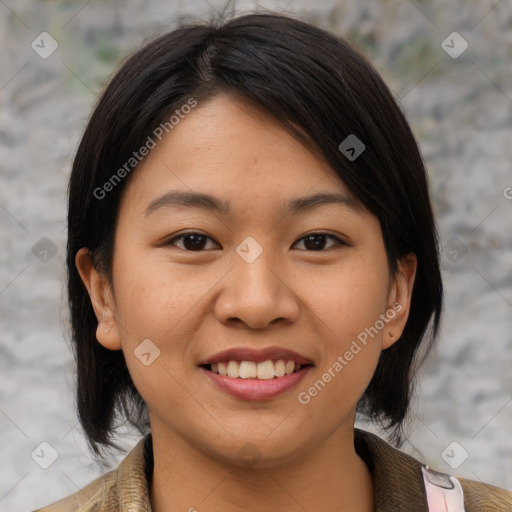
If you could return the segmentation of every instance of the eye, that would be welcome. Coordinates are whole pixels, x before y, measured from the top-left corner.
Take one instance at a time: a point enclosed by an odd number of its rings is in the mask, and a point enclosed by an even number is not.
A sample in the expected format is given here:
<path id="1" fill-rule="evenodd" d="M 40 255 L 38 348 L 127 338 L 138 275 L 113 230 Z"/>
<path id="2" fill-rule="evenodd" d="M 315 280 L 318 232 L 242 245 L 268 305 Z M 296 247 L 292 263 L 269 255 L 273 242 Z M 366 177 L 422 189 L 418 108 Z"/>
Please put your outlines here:
<path id="1" fill-rule="evenodd" d="M 185 233 L 178 236 L 169 241 L 166 245 L 176 245 L 174 242 L 178 240 L 183 240 L 183 247 L 179 247 L 188 251 L 195 251 L 199 252 L 203 250 L 206 244 L 205 242 L 208 238 L 208 240 L 213 240 L 207 236 L 197 232 L 188 232 L 190 233 Z"/>
<path id="2" fill-rule="evenodd" d="M 310 233 L 299 240 L 295 245 L 300 241 L 304 241 L 304 244 L 307 249 L 313 251 L 321 251 L 325 250 L 325 240 L 329 238 L 335 241 L 335 246 L 348 245 L 337 237 L 333 235 L 326 233 Z M 329 249 L 333 247 L 331 246 Z"/>
<path id="3" fill-rule="evenodd" d="M 168 245 L 175 245 L 184 250 L 200 252 L 204 249 L 207 244 L 207 241 L 213 241 L 213 239 L 198 232 L 190 232 L 179 235 L 168 242 Z M 303 237 L 296 242 L 294 246 L 303 241 L 307 251 L 321 251 L 326 250 L 325 247 L 326 239 L 334 240 L 334 246 L 347 245 L 347 244 L 337 237 L 327 233 L 312 233 Z M 183 243 L 181 247 L 175 242 L 182 241 Z M 329 249 L 333 247 L 332 246 L 327 248 Z"/>

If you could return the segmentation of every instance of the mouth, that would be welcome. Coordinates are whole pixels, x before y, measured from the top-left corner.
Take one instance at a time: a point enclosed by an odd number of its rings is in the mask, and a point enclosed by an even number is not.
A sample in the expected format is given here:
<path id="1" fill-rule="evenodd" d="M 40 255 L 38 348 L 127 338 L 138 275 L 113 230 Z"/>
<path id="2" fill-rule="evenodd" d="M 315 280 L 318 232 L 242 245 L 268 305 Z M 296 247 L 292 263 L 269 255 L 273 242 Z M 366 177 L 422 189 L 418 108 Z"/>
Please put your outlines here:
<path id="1" fill-rule="evenodd" d="M 273 360 L 269 359 L 262 362 L 246 361 L 248 360 L 240 361 L 232 360 L 202 365 L 199 365 L 212 373 L 236 379 L 247 379 L 268 380 L 280 378 L 297 372 L 306 367 L 312 366 L 312 363 L 306 364 L 300 364 L 292 360 L 283 360 L 285 359 Z"/>
<path id="2" fill-rule="evenodd" d="M 216 388 L 232 396 L 246 400 L 261 400 L 274 398 L 296 386 L 314 365 L 312 361 L 297 353 L 286 349 L 273 348 L 263 350 L 239 349 L 231 349 L 220 353 L 203 362 L 198 365 Z"/>

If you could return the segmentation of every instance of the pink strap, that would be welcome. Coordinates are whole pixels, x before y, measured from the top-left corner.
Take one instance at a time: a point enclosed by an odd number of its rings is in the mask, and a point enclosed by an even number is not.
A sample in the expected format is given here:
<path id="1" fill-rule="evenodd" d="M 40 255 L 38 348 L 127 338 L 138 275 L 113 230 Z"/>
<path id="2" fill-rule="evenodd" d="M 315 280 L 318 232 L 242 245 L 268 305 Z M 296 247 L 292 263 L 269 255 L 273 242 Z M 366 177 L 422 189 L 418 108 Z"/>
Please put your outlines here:
<path id="1" fill-rule="evenodd" d="M 464 503 L 463 491 L 459 481 L 455 477 L 435 471 L 426 466 L 422 466 L 422 470 L 426 493 L 429 512 L 465 512 Z"/>

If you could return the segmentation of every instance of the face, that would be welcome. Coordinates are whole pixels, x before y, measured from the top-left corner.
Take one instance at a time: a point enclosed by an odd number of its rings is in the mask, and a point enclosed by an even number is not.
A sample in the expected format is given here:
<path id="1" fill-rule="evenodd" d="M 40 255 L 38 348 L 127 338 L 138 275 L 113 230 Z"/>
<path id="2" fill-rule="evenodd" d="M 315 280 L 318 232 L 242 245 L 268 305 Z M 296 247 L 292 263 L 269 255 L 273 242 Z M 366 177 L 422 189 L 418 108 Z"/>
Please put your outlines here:
<path id="1" fill-rule="evenodd" d="M 87 251 L 81 250 L 76 262 L 90 294 L 98 321 L 97 340 L 110 350 L 122 350 L 133 381 L 148 406 L 153 432 L 221 460 L 243 465 L 243 450 L 255 450 L 262 466 L 291 461 L 322 446 L 327 439 L 352 432 L 356 405 L 375 371 L 380 352 L 400 336 L 407 317 L 415 267 L 414 256 L 399 263 L 399 274 L 391 276 L 378 219 L 356 202 L 334 171 L 270 118 L 244 100 L 221 94 L 193 109 L 147 156 L 131 177 L 121 201 L 114 250 L 112 284 L 92 267 Z M 212 199 L 193 199 L 194 194 L 208 194 Z"/>

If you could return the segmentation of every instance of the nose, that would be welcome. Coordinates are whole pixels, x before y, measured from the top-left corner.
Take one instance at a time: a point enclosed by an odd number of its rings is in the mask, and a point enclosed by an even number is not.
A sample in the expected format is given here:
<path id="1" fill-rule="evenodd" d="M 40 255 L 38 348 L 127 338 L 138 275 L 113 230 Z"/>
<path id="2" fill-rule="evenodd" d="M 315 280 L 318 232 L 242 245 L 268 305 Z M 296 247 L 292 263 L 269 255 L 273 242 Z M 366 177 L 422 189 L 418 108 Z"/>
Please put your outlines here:
<path id="1" fill-rule="evenodd" d="M 275 324 L 285 324 L 295 322 L 299 316 L 300 308 L 300 302 L 294 291 L 294 280 L 291 272 L 287 270 L 284 262 L 279 262 L 269 249 L 265 249 L 254 261 L 246 259 L 235 252 L 233 268 L 222 281 L 222 286 L 215 302 L 214 311 L 215 316 L 221 323 L 242 328 L 263 329 Z"/>

